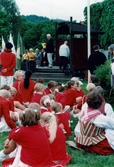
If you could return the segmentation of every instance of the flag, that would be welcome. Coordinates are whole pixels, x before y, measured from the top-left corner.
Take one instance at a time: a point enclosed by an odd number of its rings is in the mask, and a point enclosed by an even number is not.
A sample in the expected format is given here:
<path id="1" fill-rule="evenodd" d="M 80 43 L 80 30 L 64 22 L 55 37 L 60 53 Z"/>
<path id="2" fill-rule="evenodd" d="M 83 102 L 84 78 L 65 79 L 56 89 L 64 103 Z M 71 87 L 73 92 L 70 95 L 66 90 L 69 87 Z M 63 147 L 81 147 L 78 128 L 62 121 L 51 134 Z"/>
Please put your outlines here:
<path id="1" fill-rule="evenodd" d="M 11 42 L 13 46 L 12 49 L 12 53 L 16 54 L 15 46 L 13 40 L 13 38 L 10 32 L 9 40 L 10 44 Z"/>
<path id="2" fill-rule="evenodd" d="M 4 50 L 5 46 L 5 42 L 3 36 L 2 37 L 2 50 Z"/>
<path id="3" fill-rule="evenodd" d="M 20 33 L 18 33 L 17 42 L 17 46 L 16 59 L 16 69 L 19 70 L 21 69 L 21 64 L 22 56 L 24 53 L 24 48 L 22 38 L 20 35 Z"/>

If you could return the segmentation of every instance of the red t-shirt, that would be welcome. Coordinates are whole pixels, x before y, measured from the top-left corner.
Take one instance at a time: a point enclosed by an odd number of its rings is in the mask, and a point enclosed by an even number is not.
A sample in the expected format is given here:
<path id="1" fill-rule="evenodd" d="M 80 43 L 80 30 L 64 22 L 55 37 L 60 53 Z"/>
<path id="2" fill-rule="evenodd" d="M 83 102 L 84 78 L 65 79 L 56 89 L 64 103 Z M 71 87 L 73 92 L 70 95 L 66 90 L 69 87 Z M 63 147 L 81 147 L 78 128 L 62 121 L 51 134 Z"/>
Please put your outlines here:
<path id="1" fill-rule="evenodd" d="M 55 114 L 56 118 L 57 116 L 58 125 L 60 125 L 62 123 L 64 125 L 64 129 L 66 133 L 65 135 L 67 136 L 71 136 L 71 130 L 69 125 L 70 123 L 69 124 L 70 118 L 70 113 L 68 112 L 62 112 L 60 113 L 61 112 Z"/>
<path id="2" fill-rule="evenodd" d="M 64 160 L 66 156 L 67 152 L 66 154 L 66 139 L 64 134 L 62 128 L 61 128 L 58 126 L 57 128 L 56 137 L 52 143 L 50 143 L 50 147 L 52 156 L 52 160 Z M 44 128 L 46 132 L 46 134 L 49 140 L 49 130 L 48 132 L 46 125 Z"/>
<path id="3" fill-rule="evenodd" d="M 45 95 L 41 93 L 35 93 L 32 98 L 32 102 L 36 102 L 36 103 L 40 104 L 40 99 Z"/>
<path id="4" fill-rule="evenodd" d="M 14 72 L 14 69 L 16 65 L 16 55 L 11 52 L 8 52 L 4 51 L 0 54 L 1 58 L 2 66 L 2 70 L 7 69 L 7 71 L 5 73 L 1 71 L 1 76 L 13 76 Z"/>
<path id="5" fill-rule="evenodd" d="M 35 81 L 31 80 L 30 79 L 30 83 L 28 88 L 26 90 L 24 87 L 24 81 L 21 81 L 19 85 L 19 95 L 22 102 L 31 102 L 33 95 L 34 91 L 34 87 L 36 83 Z"/>
<path id="6" fill-rule="evenodd" d="M 52 161 L 52 157 L 49 145 L 49 143 L 46 136 L 44 129 L 39 125 L 33 125 L 35 126 L 30 126 L 17 128 L 11 131 L 11 132 L 9 136 L 10 141 L 12 139 L 18 144 L 22 146 L 22 148 L 20 158 L 22 162 L 29 165 L 33 167 L 42 167 L 50 165 Z"/>
<path id="7" fill-rule="evenodd" d="M 62 104 L 63 108 L 63 110 L 66 104 L 66 98 L 65 94 L 58 92 L 55 97 L 56 98 L 56 102 L 58 102 Z"/>
<path id="8" fill-rule="evenodd" d="M 70 107 L 74 106 L 76 102 L 76 99 L 75 90 L 74 90 L 70 88 L 65 91 L 66 101 L 66 105 L 70 105 Z"/>
<path id="9" fill-rule="evenodd" d="M 0 117 L 4 116 L 4 118 L 7 124 L 11 129 L 16 128 L 16 126 L 14 122 L 13 121 L 10 116 L 9 105 L 9 101 L 4 98 L 0 96 Z"/>

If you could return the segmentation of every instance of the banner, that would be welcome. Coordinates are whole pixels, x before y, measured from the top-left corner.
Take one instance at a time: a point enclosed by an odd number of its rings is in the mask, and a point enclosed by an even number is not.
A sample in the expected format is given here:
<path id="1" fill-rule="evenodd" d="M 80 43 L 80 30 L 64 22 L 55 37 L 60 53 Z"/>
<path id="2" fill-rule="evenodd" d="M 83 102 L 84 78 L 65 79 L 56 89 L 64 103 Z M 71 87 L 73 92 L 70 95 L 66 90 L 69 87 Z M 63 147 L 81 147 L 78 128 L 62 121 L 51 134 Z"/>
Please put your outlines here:
<path id="1" fill-rule="evenodd" d="M 12 49 L 12 53 L 16 54 L 15 46 L 13 40 L 13 38 L 10 32 L 9 40 L 10 44 L 11 42 L 13 46 Z"/>
<path id="2" fill-rule="evenodd" d="M 5 46 L 5 42 L 3 36 L 2 37 L 2 52 L 4 50 Z"/>
<path id="3" fill-rule="evenodd" d="M 22 56 L 24 53 L 24 48 L 22 38 L 20 35 L 20 33 L 18 33 L 17 42 L 17 46 L 16 59 L 16 69 L 19 70 L 21 69 L 21 66 Z"/>

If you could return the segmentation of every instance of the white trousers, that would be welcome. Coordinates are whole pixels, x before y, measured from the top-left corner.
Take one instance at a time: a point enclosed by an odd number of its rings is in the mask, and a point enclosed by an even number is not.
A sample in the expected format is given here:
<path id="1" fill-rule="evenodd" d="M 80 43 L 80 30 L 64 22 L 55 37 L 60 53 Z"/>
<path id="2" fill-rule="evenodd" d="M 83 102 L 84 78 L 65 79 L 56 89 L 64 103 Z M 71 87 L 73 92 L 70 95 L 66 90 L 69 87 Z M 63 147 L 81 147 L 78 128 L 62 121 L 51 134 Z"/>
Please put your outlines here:
<path id="1" fill-rule="evenodd" d="M 11 87 L 13 84 L 13 76 L 1 76 L 1 87 L 3 85 L 7 85 Z"/>
<path id="2" fill-rule="evenodd" d="M 52 53 L 47 53 L 47 57 L 49 65 L 50 66 L 52 66 Z"/>

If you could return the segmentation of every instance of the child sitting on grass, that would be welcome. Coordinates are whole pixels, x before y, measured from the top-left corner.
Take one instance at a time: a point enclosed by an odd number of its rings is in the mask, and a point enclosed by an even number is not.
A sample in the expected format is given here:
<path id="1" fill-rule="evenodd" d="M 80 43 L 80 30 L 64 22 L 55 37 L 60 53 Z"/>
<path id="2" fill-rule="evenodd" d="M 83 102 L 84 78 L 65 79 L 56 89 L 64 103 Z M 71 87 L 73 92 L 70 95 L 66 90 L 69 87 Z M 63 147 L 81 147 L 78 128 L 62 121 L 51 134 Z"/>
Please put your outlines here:
<path id="1" fill-rule="evenodd" d="M 4 160 L 8 154 L 14 150 L 17 146 L 17 151 L 16 156 L 14 160 L 12 165 L 9 166 L 12 167 L 17 167 L 15 166 L 24 167 L 38 167 L 51 166 L 52 161 L 52 157 L 48 141 L 44 130 L 41 126 L 39 122 L 40 118 L 40 113 L 38 110 L 34 110 L 29 108 L 24 110 L 20 118 L 23 126 L 19 128 L 17 128 L 11 131 L 5 143 L 5 147 L 4 148 L 0 153 L 0 158 L 1 162 L 3 159 L 2 166 L 5 166 L 5 162 L 6 164 L 8 160 Z"/>
<path id="2" fill-rule="evenodd" d="M 57 121 L 58 125 L 62 128 L 65 135 L 67 136 L 71 136 L 70 121 L 70 112 L 65 111 L 67 112 L 63 112 L 63 109 L 61 103 L 57 102 L 55 102 L 51 105 L 51 109 L 53 113 L 54 112 L 57 119 Z M 69 107 L 70 109 L 70 106 Z"/>
<path id="3" fill-rule="evenodd" d="M 52 156 L 52 159 L 55 166 L 58 165 L 60 165 L 64 167 L 68 164 L 71 158 L 71 156 L 67 154 L 66 149 L 66 139 L 64 134 L 62 128 L 57 125 L 57 121 L 55 115 L 51 113 L 47 112 L 46 112 L 41 115 L 41 125 L 44 127 L 45 131 L 46 134 L 49 142 Z"/>

